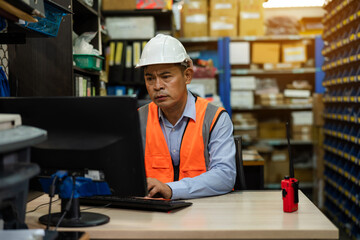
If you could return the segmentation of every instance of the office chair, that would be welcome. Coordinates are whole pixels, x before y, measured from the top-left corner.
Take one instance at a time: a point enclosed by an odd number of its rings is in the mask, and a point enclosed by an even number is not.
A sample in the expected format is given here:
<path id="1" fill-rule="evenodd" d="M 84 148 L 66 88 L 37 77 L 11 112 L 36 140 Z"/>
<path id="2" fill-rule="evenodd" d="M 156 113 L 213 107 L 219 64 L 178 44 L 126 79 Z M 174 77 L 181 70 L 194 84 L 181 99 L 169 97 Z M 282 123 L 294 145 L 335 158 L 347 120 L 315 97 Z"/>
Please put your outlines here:
<path id="1" fill-rule="evenodd" d="M 237 171 L 236 177 L 236 181 L 234 186 L 234 190 L 245 190 L 246 188 L 245 178 L 244 171 L 243 163 L 242 150 L 242 137 L 240 136 L 234 136 L 234 138 L 236 149 L 235 162 L 236 160 L 236 173 Z"/>

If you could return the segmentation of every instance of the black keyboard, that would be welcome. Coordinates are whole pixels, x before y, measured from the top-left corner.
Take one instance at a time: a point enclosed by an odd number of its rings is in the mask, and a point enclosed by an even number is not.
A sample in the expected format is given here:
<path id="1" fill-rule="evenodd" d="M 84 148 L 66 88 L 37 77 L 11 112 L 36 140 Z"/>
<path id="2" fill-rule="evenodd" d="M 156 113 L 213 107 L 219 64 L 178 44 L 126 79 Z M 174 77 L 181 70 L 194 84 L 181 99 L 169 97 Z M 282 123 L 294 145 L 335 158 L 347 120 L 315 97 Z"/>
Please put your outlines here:
<path id="1" fill-rule="evenodd" d="M 138 209 L 142 210 L 157 211 L 167 212 L 172 210 L 187 207 L 193 204 L 190 202 L 179 200 L 155 199 L 144 198 L 136 197 L 128 197 L 126 198 L 114 196 L 94 196 L 92 197 L 80 198 L 80 205 L 99 206 L 119 208 Z"/>

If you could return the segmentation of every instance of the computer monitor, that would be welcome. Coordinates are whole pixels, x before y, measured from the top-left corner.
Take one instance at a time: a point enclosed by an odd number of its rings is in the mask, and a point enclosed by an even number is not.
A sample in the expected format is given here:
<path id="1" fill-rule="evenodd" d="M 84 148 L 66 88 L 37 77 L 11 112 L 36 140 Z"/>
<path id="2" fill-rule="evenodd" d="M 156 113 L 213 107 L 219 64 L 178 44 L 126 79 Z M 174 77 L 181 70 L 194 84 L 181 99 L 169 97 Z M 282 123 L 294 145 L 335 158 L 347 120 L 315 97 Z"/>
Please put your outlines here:
<path id="1" fill-rule="evenodd" d="M 109 185 L 113 194 L 119 196 L 145 196 L 147 191 L 143 149 L 142 145 L 139 118 L 137 110 L 138 103 L 136 98 L 123 96 L 115 97 L 32 97 L 0 98 L 0 113 L 17 113 L 21 115 L 23 125 L 38 127 L 47 131 L 48 135 L 47 140 L 31 148 L 31 161 L 37 163 L 40 167 L 42 175 L 50 175 L 58 170 L 67 170 L 71 172 L 83 173 L 89 170 L 99 170 L 100 174 Z"/>

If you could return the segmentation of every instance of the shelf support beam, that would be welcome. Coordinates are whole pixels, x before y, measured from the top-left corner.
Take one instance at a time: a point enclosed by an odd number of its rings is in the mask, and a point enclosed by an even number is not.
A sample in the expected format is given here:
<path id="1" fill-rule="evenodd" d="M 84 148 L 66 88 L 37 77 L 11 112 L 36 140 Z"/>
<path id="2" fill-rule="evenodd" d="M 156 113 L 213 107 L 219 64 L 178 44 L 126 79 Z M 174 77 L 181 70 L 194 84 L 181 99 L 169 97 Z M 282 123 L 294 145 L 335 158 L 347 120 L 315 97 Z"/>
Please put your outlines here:
<path id="1" fill-rule="evenodd" d="M 232 112 L 231 108 L 230 99 L 231 86 L 230 85 L 231 70 L 229 60 L 229 47 L 230 39 L 229 37 L 225 37 L 223 38 L 219 38 L 218 41 L 218 51 L 219 73 L 219 81 L 218 85 L 219 89 L 219 94 L 224 107 L 230 116 L 231 117 Z"/>

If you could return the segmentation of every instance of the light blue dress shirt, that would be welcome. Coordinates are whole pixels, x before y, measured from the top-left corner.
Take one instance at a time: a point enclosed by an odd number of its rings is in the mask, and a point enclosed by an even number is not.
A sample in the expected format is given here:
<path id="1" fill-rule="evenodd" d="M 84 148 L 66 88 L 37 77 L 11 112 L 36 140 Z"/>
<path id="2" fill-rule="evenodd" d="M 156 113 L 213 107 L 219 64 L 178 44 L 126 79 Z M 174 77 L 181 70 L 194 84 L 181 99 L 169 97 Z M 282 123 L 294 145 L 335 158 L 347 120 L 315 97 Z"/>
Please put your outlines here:
<path id="1" fill-rule="evenodd" d="M 235 154 L 235 146 L 233 136 L 233 127 L 231 119 L 227 113 L 222 113 L 219 118 L 213 130 L 209 141 L 208 148 L 210 159 L 208 171 L 198 176 L 191 178 L 184 178 L 178 181 L 166 183 L 172 188 L 172 199 L 186 199 L 203 197 L 207 196 L 224 194 L 232 190 L 235 182 L 236 173 Z M 159 108 L 159 121 L 167 143 L 173 162 L 175 166 L 179 165 L 180 157 L 180 146 L 183 133 L 188 119 L 196 120 L 195 98 L 189 91 L 186 105 L 183 114 L 175 125 L 172 125 L 165 117 Z"/>

